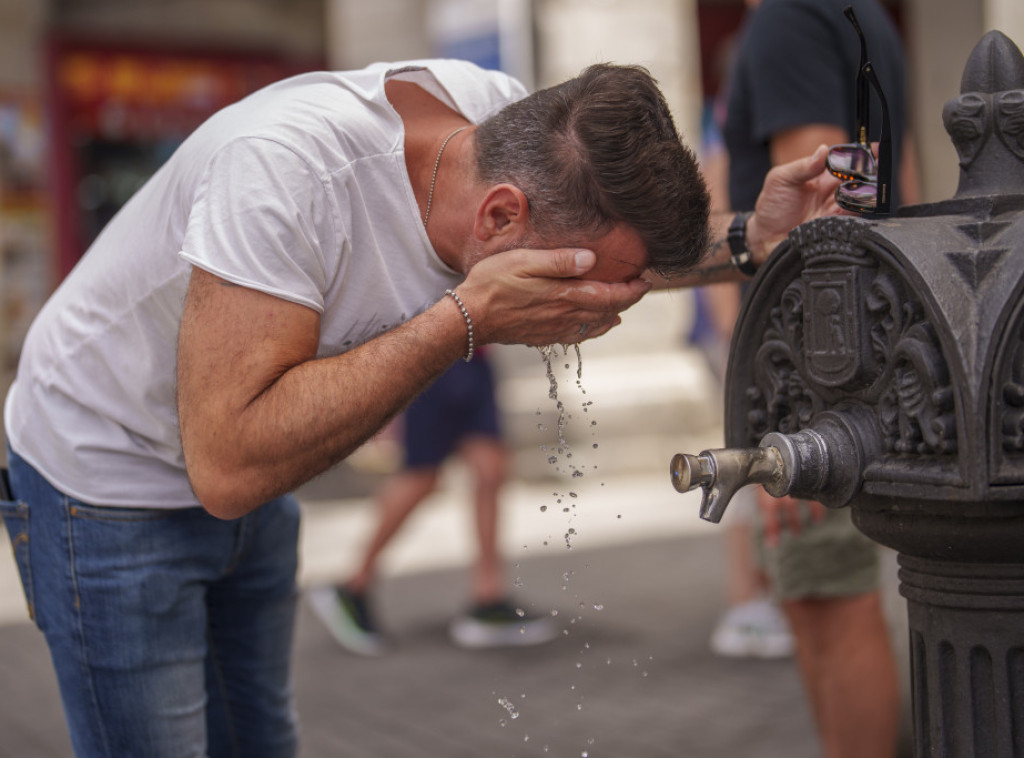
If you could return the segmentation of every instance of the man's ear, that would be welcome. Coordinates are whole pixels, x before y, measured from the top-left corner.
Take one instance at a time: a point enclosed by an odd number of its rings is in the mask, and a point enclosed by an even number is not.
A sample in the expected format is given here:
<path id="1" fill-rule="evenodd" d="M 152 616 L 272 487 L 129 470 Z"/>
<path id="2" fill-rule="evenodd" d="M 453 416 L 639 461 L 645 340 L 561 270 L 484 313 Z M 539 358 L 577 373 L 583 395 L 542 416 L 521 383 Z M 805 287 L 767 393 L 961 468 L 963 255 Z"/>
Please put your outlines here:
<path id="1" fill-rule="evenodd" d="M 474 236 L 479 240 L 484 242 L 497 238 L 508 240 L 520 239 L 526 232 L 529 220 L 529 208 L 526 196 L 518 187 L 507 183 L 501 183 L 488 188 L 477 210 L 474 222 Z"/>

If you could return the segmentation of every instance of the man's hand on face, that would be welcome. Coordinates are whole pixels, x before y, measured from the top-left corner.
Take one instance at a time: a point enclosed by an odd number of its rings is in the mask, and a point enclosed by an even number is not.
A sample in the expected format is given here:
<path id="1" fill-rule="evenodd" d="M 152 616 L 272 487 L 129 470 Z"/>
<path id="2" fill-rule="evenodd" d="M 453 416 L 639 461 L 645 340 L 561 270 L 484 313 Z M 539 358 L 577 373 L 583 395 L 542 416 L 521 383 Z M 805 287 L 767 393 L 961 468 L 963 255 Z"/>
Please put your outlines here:
<path id="1" fill-rule="evenodd" d="M 636 303 L 652 286 L 638 277 L 626 282 L 602 282 L 585 278 L 598 262 L 593 251 L 574 248 L 549 249 L 518 249 L 491 255 L 475 264 L 458 291 L 473 319 L 475 333 L 481 343 L 540 345 L 576 343 L 602 335 L 620 322 L 619 313 Z"/>

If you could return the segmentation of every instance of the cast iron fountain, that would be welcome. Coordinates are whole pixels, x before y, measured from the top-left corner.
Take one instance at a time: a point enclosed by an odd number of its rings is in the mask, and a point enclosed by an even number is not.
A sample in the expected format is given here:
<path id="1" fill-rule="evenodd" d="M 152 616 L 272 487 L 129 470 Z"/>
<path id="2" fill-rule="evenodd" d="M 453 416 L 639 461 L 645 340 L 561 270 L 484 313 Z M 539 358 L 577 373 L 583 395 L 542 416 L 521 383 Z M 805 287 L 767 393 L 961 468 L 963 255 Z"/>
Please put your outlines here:
<path id="1" fill-rule="evenodd" d="M 759 482 L 773 495 L 789 494 L 852 510 L 855 525 L 868 536 L 899 551 L 901 592 L 908 602 L 915 755 L 949 758 L 1024 758 L 1024 56 L 1004 34 L 989 31 L 974 50 L 964 71 L 960 95 L 947 103 L 942 115 L 960 160 L 959 188 L 951 200 L 903 208 L 897 216 L 880 220 L 837 216 L 797 227 L 754 279 L 735 331 L 726 386 L 726 449 L 675 456 L 670 467 L 673 484 L 681 491 L 702 487 L 701 517 L 718 522 L 736 489 Z"/>

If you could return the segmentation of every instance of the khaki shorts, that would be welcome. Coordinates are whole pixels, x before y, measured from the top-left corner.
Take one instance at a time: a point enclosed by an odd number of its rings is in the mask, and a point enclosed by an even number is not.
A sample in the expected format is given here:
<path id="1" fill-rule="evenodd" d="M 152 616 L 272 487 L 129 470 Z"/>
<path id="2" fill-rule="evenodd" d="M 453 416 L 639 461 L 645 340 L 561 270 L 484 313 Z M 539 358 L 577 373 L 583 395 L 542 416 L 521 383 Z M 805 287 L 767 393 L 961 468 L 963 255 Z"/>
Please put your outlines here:
<path id="1" fill-rule="evenodd" d="M 825 509 L 825 518 L 816 522 L 811 520 L 807 510 L 802 513 L 802 529 L 797 535 L 785 530 L 776 545 L 770 546 L 765 543 L 759 517 L 755 534 L 758 563 L 767 575 L 773 595 L 783 600 L 853 596 L 874 591 L 879 587 L 879 546 L 853 526 L 851 508 L 837 509 Z"/>

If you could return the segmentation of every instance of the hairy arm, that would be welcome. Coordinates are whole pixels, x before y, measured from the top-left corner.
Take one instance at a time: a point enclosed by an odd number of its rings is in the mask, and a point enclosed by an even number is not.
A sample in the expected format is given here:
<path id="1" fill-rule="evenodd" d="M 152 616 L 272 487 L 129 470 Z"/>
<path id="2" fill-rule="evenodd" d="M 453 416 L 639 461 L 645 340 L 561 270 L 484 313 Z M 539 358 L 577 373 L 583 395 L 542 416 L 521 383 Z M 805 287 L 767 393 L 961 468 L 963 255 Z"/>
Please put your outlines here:
<path id="1" fill-rule="evenodd" d="M 463 315 L 448 296 L 415 318 L 353 350 L 334 357 L 317 358 L 320 318 L 314 310 L 249 288 L 235 286 L 199 268 L 194 268 L 187 293 L 178 346 L 178 407 L 183 448 L 190 481 L 201 504 L 221 519 L 238 517 L 324 471 L 358 447 L 467 350 L 467 330 Z M 492 256 L 477 265 L 458 290 L 473 318 L 476 341 L 536 344 L 578 341 L 580 323 L 591 323 L 587 338 L 601 335 L 618 322 L 618 312 L 635 303 L 649 288 L 644 283 L 608 284 L 576 279 L 593 265 L 594 254 L 563 251 L 513 251 Z"/>
<path id="2" fill-rule="evenodd" d="M 316 360 L 320 315 L 311 309 L 247 288 L 234 286 L 202 270 L 193 269 L 179 339 L 178 362 L 178 401 L 183 449 L 192 486 L 201 503 L 215 516 L 233 518 L 317 475 L 360 445 L 465 350 L 465 324 L 454 303 L 441 302 L 418 318 L 342 356 Z"/>

